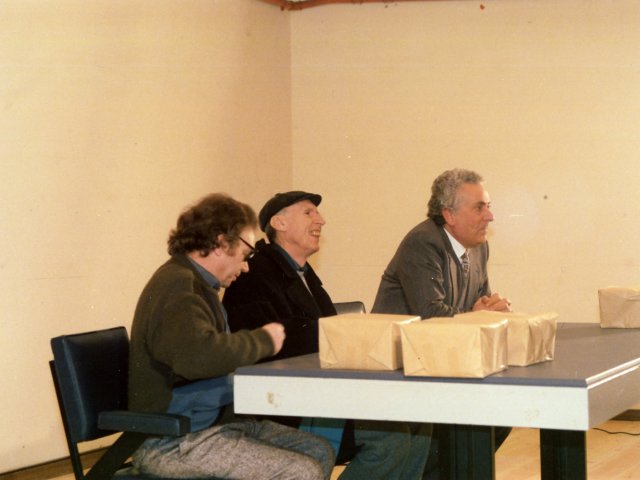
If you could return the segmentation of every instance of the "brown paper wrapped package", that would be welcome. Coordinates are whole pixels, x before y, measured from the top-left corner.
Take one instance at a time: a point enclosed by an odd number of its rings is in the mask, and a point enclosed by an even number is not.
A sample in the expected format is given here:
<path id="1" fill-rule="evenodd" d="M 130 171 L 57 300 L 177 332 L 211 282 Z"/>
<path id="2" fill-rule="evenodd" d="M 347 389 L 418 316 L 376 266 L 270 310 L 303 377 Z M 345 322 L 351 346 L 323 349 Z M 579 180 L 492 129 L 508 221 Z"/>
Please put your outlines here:
<path id="1" fill-rule="evenodd" d="M 336 316 L 319 318 L 319 356 L 321 368 L 376 370 L 394 370 L 402 368 L 402 361 L 399 326 L 406 323 L 419 321 L 421 317 L 412 317 L 404 315 L 380 314 L 345 314 Z"/>
<path id="2" fill-rule="evenodd" d="M 526 366 L 545 361 L 552 360 L 554 356 L 558 314 L 554 312 L 548 312 L 537 314 L 531 314 L 515 312 L 503 313 L 504 312 L 477 311 L 457 315 L 453 318 L 469 318 L 484 321 L 494 319 L 508 319 L 508 325 L 508 366 Z"/>
<path id="3" fill-rule="evenodd" d="M 482 322 L 446 317 L 448 318 L 432 318 L 416 323 L 401 326 L 401 340 L 405 375 L 412 376 L 456 377 L 471 377 L 482 378 L 507 368 L 507 319 Z"/>
<path id="4" fill-rule="evenodd" d="M 640 288 L 612 287 L 598 289 L 600 314 L 600 326 L 603 328 L 640 328 Z"/>

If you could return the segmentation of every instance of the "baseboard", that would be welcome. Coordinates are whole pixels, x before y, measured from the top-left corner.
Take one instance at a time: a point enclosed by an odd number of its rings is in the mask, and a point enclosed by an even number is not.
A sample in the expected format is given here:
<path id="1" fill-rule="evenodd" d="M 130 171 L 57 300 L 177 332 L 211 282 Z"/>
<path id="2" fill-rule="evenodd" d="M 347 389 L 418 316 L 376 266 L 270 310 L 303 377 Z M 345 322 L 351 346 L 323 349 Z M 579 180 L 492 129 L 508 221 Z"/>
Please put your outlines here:
<path id="1" fill-rule="evenodd" d="M 74 473 L 73 471 L 69 457 L 9 472 L 4 473 L 0 473 L 0 480 L 35 480 L 50 479 Z M 94 465 L 97 460 L 103 455 L 106 447 L 81 454 L 82 463 L 85 468 L 89 468 Z"/>
<path id="2" fill-rule="evenodd" d="M 640 410 L 638 409 L 629 409 L 615 417 L 611 420 L 632 421 L 640 421 Z"/>

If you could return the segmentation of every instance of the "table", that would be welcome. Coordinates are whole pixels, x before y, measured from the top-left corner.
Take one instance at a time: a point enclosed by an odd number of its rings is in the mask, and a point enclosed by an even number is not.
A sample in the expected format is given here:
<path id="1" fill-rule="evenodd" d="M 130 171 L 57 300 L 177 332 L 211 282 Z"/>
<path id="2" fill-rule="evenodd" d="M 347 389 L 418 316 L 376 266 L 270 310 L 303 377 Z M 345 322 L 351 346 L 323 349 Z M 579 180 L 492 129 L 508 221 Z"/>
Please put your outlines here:
<path id="1" fill-rule="evenodd" d="M 586 431 L 614 417 L 640 401 L 640 329 L 602 329 L 594 323 L 558 323 L 555 360 L 525 367 L 513 367 L 483 379 L 406 377 L 400 369 L 392 372 L 320 369 L 317 353 L 241 368 L 236 371 L 234 381 L 235 409 L 238 413 L 421 422 L 445 424 L 450 428 L 453 452 L 450 478 L 494 478 L 493 426 L 540 428 L 542 479 L 586 479 Z"/>

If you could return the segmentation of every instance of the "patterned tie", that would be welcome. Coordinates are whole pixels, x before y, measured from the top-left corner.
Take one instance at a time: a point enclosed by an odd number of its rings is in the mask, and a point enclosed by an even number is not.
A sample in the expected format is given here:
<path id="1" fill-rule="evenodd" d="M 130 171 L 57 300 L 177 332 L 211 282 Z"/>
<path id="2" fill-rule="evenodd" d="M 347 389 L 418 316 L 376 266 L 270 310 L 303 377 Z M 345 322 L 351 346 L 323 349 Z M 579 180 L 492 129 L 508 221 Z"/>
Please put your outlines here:
<path id="1" fill-rule="evenodd" d="M 466 250 L 465 253 L 460 257 L 465 277 L 468 278 L 469 274 L 469 260 Z"/>

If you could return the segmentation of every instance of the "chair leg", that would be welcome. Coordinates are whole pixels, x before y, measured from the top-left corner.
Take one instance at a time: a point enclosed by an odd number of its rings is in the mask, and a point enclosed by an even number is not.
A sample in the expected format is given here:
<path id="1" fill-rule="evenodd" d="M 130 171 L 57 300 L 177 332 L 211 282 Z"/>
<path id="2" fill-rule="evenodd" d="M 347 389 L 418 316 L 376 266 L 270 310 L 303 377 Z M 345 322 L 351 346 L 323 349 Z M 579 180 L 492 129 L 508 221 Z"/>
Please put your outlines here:
<path id="1" fill-rule="evenodd" d="M 123 465 L 149 435 L 135 432 L 124 432 L 116 441 L 89 471 L 85 477 L 88 480 L 110 480 L 116 471 L 120 469 Z"/>
<path id="2" fill-rule="evenodd" d="M 75 443 L 72 441 L 71 436 L 70 428 L 68 424 L 63 402 L 60 388 L 56 372 L 55 363 L 52 359 L 49 363 L 57 399 L 61 412 L 61 416 L 65 433 L 66 440 L 70 455 L 70 459 L 74 474 L 75 480 L 82 480 L 84 477 L 82 462 L 78 449 Z"/>

